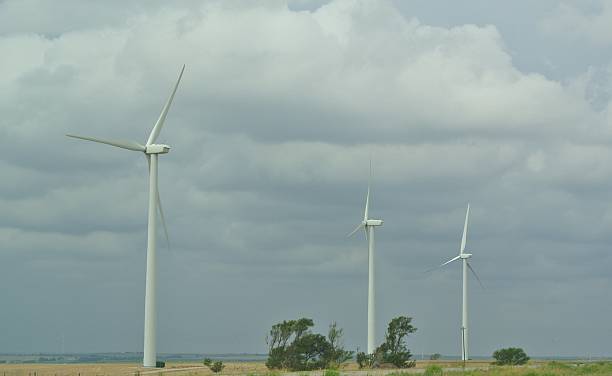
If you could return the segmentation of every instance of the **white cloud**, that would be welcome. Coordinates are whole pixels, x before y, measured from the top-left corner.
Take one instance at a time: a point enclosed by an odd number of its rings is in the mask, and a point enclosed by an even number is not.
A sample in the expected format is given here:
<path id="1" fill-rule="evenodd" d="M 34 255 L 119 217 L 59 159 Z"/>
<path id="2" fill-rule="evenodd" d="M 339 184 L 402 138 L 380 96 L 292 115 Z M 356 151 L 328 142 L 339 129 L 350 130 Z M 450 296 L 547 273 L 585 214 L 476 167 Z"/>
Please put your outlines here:
<path id="1" fill-rule="evenodd" d="M 541 27 L 546 32 L 556 34 L 560 34 L 572 40 L 582 40 L 601 47 L 609 46 L 612 42 L 612 35 L 611 31 L 612 19 L 612 1 L 608 0 L 599 0 L 597 1 L 583 2 L 561 3 L 551 15 L 542 21 Z"/>

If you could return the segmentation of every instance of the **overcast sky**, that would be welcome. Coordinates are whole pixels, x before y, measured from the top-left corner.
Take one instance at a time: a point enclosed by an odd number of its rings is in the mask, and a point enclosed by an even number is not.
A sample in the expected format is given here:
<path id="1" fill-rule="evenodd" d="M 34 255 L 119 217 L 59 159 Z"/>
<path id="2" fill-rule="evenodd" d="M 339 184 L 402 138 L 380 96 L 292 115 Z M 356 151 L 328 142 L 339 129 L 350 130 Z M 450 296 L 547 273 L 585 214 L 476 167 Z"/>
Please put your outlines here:
<path id="1" fill-rule="evenodd" d="M 423 272 L 457 254 L 467 202 L 472 208 L 467 245 L 485 289 L 470 276 L 471 354 L 486 355 L 503 346 L 521 346 L 531 355 L 611 355 L 612 250 L 612 1 L 328 1 L 149 1 L 64 1 L 0 0 L 0 312 L 0 352 L 59 352 L 63 335 L 67 352 L 142 351 L 144 303 L 147 201 L 147 163 L 141 154 L 66 138 L 66 133 L 145 142 L 183 63 L 187 68 L 159 140 L 173 148 L 160 159 L 159 183 L 171 240 L 171 250 L 158 244 L 158 352 L 266 352 L 265 337 L 271 325 L 286 318 L 312 317 L 321 332 L 334 320 L 345 329 L 346 347 L 365 349 L 367 328 L 367 248 L 364 236 L 345 237 L 362 218 L 367 183 L 369 154 L 373 159 L 371 214 L 386 221 L 377 231 L 377 326 L 379 344 L 388 320 L 398 315 L 412 316 L 418 331 L 408 342 L 413 352 L 460 355 L 460 263 L 427 275 Z"/>

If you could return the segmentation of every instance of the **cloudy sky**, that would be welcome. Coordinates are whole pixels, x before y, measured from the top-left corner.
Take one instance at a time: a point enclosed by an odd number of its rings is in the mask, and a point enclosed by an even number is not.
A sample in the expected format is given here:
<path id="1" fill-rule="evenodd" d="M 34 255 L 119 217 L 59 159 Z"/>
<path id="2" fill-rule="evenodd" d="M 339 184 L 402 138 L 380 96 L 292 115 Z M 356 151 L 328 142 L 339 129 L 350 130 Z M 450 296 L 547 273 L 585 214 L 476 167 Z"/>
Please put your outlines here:
<path id="1" fill-rule="evenodd" d="M 161 158 L 159 183 L 171 240 L 171 249 L 159 248 L 158 345 L 159 352 L 266 352 L 265 336 L 272 323 L 304 316 L 313 318 L 321 332 L 334 320 L 344 329 L 347 348 L 366 348 L 367 249 L 363 236 L 345 237 L 362 217 L 370 154 L 373 158 L 372 215 L 385 221 L 377 233 L 377 323 L 379 342 L 387 322 L 397 315 L 411 315 L 418 330 L 408 343 L 413 352 L 459 354 L 460 298 L 460 264 L 427 275 L 423 272 L 457 254 L 467 202 L 473 206 L 467 246 L 485 289 L 470 278 L 471 353 L 484 356 L 503 346 L 521 346 L 531 355 L 611 355 L 612 272 L 612 1 L 424 1 L 185 1 L 169 5 L 164 1 L 66 1 L 0 0 L 0 173 L 0 352 L 59 352 L 63 335 L 67 352 L 142 351 L 146 232 L 147 175 L 145 158 L 136 153 L 66 138 L 67 133 L 145 142 L 183 63 L 188 66 L 159 140 L 173 147 Z"/>

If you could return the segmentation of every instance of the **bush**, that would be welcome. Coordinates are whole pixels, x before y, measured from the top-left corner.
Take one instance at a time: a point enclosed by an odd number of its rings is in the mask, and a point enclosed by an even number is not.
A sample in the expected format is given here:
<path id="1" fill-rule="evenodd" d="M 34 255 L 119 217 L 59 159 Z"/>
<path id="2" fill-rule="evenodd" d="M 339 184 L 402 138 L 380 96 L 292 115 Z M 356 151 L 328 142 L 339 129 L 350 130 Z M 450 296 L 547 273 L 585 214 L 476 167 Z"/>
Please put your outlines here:
<path id="1" fill-rule="evenodd" d="M 215 373 L 221 372 L 225 367 L 222 362 L 223 361 L 215 361 L 209 368 Z"/>
<path id="2" fill-rule="evenodd" d="M 424 373 L 425 376 L 442 376 L 443 374 L 443 368 L 437 365 L 429 365 L 426 369 Z"/>
<path id="3" fill-rule="evenodd" d="M 374 355 L 369 355 L 364 352 L 358 352 L 356 356 L 356 360 L 360 369 L 365 368 L 372 368 L 373 365 Z"/>
<path id="4" fill-rule="evenodd" d="M 332 369 L 327 369 L 324 374 L 324 376 L 340 376 L 340 375 L 339 371 Z"/>
<path id="5" fill-rule="evenodd" d="M 201 362 L 205 365 L 213 372 L 216 373 L 221 372 L 225 366 L 224 366 L 222 361 L 217 361 L 213 362 L 213 360 L 209 358 L 206 358 Z"/>
<path id="6" fill-rule="evenodd" d="M 496 360 L 494 364 L 499 365 L 521 365 L 526 364 L 529 358 L 526 354 L 522 348 L 512 348 L 507 348 L 494 351 L 493 358 Z"/>
<path id="7" fill-rule="evenodd" d="M 430 360 L 439 360 L 441 358 L 441 354 L 437 353 L 430 355 Z"/>

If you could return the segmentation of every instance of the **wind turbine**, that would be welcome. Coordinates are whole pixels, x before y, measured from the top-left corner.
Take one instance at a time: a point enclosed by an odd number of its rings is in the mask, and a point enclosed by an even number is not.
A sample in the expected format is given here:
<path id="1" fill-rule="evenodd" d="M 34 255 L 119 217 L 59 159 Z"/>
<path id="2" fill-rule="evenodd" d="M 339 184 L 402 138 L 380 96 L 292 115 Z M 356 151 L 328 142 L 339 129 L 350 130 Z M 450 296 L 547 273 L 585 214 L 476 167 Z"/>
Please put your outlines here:
<path id="1" fill-rule="evenodd" d="M 67 134 L 66 136 L 79 139 L 101 143 L 133 151 L 144 152 L 148 162 L 149 179 L 148 222 L 147 253 L 145 303 L 144 332 L 144 347 L 143 366 L 148 367 L 156 367 L 156 258 L 156 215 L 158 209 L 167 241 L 168 239 L 167 230 L 158 189 L 158 155 L 168 153 L 170 149 L 169 145 L 155 143 L 162 129 L 169 109 L 171 105 L 185 68 L 184 64 L 171 94 L 163 108 L 161 113 L 148 138 L 145 145 L 132 141 L 116 140 L 106 140 L 90 137 Z"/>
<path id="2" fill-rule="evenodd" d="M 383 220 L 377 219 L 369 219 L 369 212 L 370 188 L 371 173 L 372 169 L 370 160 L 370 173 L 363 220 L 348 236 L 350 237 L 361 228 L 364 228 L 366 237 L 368 241 L 368 326 L 367 349 L 367 354 L 373 354 L 376 348 L 375 342 L 376 338 L 375 333 L 375 286 L 374 282 L 375 278 L 374 255 L 375 248 L 374 237 L 374 228 L 383 224 Z"/>
<path id="3" fill-rule="evenodd" d="M 467 231 L 470 208 L 469 202 L 468 204 L 465 219 L 459 255 L 447 261 L 439 266 L 438 269 L 457 260 L 462 259 L 462 314 L 461 337 L 461 342 L 462 352 L 461 357 L 464 362 L 469 359 L 468 352 L 468 312 L 467 289 L 467 269 L 469 269 L 474 275 L 481 286 L 483 286 L 478 276 L 468 261 L 468 260 L 473 255 L 470 253 L 465 253 Z"/>

